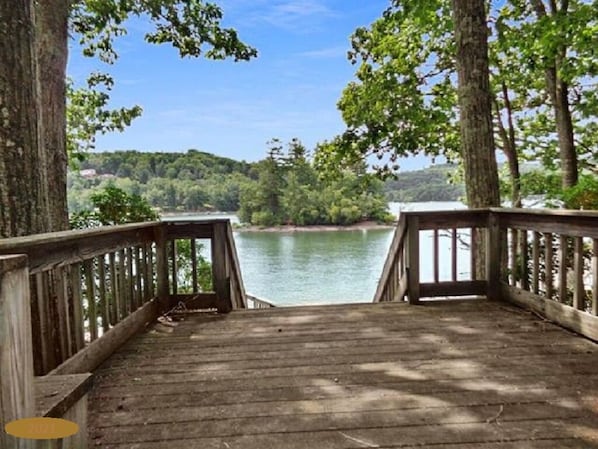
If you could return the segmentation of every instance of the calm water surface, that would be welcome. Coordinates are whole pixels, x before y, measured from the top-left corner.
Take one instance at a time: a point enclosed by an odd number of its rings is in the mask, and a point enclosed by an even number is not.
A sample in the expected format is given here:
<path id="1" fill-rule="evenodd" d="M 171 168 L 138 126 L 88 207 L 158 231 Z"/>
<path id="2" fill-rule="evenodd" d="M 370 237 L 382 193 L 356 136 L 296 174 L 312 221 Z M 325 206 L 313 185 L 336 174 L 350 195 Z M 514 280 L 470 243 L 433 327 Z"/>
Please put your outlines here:
<path id="1" fill-rule="evenodd" d="M 392 238 L 392 230 L 368 230 L 366 231 L 336 231 L 280 233 L 245 232 L 236 234 L 235 238 L 245 284 L 247 291 L 257 296 L 268 300 L 278 305 L 289 305 L 323 303 L 366 302 L 371 300 Z"/>
<path id="2" fill-rule="evenodd" d="M 324 304 L 354 302 L 371 302 L 374 294 L 393 235 L 393 229 L 375 229 L 371 230 L 331 231 L 316 231 L 284 233 L 274 232 L 236 232 L 234 235 L 246 290 L 252 294 L 281 306 L 286 305 Z M 450 210 L 465 207 L 459 202 L 430 202 L 426 203 L 390 203 L 390 211 L 395 214 L 403 210 Z M 431 265 L 427 259 L 426 248 L 431 252 L 431 235 L 422 232 L 420 244 L 422 252 L 421 269 L 422 280 L 431 279 Z M 460 249 L 459 265 L 460 277 L 465 276 L 469 269 L 467 257 Z M 441 251 L 450 251 L 450 238 L 443 238 L 440 242 Z M 449 266 L 441 267 L 440 276 L 444 279 L 450 278 Z M 233 221 L 238 221 L 234 215 L 217 215 L 204 218 L 229 218 Z"/>

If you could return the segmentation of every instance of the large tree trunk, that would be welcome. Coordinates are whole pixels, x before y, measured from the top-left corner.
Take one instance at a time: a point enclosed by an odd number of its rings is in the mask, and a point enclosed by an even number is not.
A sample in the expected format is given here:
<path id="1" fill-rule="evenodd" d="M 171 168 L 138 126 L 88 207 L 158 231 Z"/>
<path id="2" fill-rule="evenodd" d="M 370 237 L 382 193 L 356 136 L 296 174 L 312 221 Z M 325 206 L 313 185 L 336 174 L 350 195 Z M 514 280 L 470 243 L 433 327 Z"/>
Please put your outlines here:
<path id="1" fill-rule="evenodd" d="M 39 143 L 39 100 L 35 54 L 35 23 L 32 0 L 0 0 L 0 237 L 7 237 L 25 235 L 42 232 L 48 229 L 47 213 L 48 209 L 44 156 Z"/>
<path id="2" fill-rule="evenodd" d="M 482 208 L 500 205 L 499 186 L 492 121 L 492 102 L 489 78 L 488 45 L 488 29 L 486 23 L 485 0 L 453 0 L 453 15 L 455 31 L 456 57 L 458 76 L 458 96 L 460 112 L 461 153 L 464 166 L 465 182 L 468 208 Z M 484 235 L 477 229 L 472 236 L 476 243 L 472 269 L 473 279 L 485 279 L 485 256 Z"/>
<path id="3" fill-rule="evenodd" d="M 492 113 L 491 92 L 489 83 L 488 53 L 486 16 L 484 0 L 453 0 L 453 16 L 454 20 L 458 77 L 458 94 L 460 113 L 461 150 L 464 166 L 467 200 L 469 208 L 479 208 L 500 205 L 499 188 L 492 122 Z"/>
<path id="4" fill-rule="evenodd" d="M 66 136 L 66 70 L 68 54 L 68 26 L 69 0 L 45 0 L 36 4 L 37 52 L 38 64 L 41 69 L 39 73 L 42 123 L 41 143 L 46 160 L 47 173 L 46 178 L 48 187 L 51 194 L 48 199 L 49 203 L 49 231 L 66 230 L 69 226 L 68 219 L 66 185 L 67 169 Z"/>
<path id="5" fill-rule="evenodd" d="M 556 129 L 558 138 L 559 152 L 561 161 L 562 181 L 562 187 L 566 188 L 574 186 L 578 181 L 578 163 L 574 140 L 574 135 L 572 119 L 568 97 L 569 86 L 559 77 L 558 72 L 566 53 L 566 47 L 561 45 L 551 62 L 545 69 L 545 77 L 547 90 L 555 113 Z M 568 0 L 561 0 L 559 12 L 556 1 L 551 1 L 551 14 L 553 17 L 559 14 L 567 14 L 568 6 Z M 542 0 L 531 0 L 532 5 L 539 19 L 546 17 L 548 13 Z"/>
<path id="6" fill-rule="evenodd" d="M 37 3 L 36 11 L 31 0 L 0 0 L 0 17 L 2 21 L 0 31 L 0 143 L 0 237 L 10 237 L 66 229 L 68 225 L 66 194 L 66 144 L 65 76 L 67 53 L 68 0 L 50 0 Z"/>

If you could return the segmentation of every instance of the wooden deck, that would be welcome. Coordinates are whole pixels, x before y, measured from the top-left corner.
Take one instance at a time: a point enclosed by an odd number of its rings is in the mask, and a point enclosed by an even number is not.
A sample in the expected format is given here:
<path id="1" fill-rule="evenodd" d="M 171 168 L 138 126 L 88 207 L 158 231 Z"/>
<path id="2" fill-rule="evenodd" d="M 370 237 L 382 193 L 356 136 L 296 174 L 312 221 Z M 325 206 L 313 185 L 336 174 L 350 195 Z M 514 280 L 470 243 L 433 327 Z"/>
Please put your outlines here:
<path id="1" fill-rule="evenodd" d="M 428 448 L 433 449 L 598 448 L 598 345 L 517 308 L 485 301 L 465 301 L 416 306 L 394 303 L 291 308 L 233 312 L 227 315 L 189 314 L 171 334 L 149 331 L 132 339 L 98 370 L 90 399 L 90 449 L 215 449 Z"/>

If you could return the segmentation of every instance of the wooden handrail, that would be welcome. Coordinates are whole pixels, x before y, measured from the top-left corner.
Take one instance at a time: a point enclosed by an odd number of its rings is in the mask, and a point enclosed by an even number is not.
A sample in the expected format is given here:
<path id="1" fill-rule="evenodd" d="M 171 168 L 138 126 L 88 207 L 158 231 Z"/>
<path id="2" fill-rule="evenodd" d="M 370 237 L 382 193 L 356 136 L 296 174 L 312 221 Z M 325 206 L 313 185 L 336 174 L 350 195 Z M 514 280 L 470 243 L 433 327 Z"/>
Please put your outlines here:
<path id="1" fill-rule="evenodd" d="M 489 211 L 498 213 L 504 216 L 512 214 L 524 214 L 530 216 L 536 216 L 543 217 L 545 216 L 575 218 L 587 218 L 594 219 L 598 218 L 598 211 L 586 210 L 558 209 L 534 208 L 535 209 L 527 208 L 490 208 Z"/>
<path id="2" fill-rule="evenodd" d="M 399 268 L 398 264 L 404 261 L 404 240 L 407 230 L 407 222 L 405 214 L 400 214 L 398 222 L 393 237 L 389 251 L 386 258 L 381 277 L 378 284 L 374 298 L 374 302 L 380 302 L 398 300 L 402 300 L 404 296 L 404 292 L 400 295 L 394 295 L 397 286 L 391 282 L 396 281 L 400 283 L 402 276 L 402 272 L 398 280 L 396 275 L 393 271 Z"/>
<path id="3" fill-rule="evenodd" d="M 27 254 L 31 295 L 32 336 L 36 375 L 43 375 L 51 371 L 62 374 L 91 371 L 138 330 L 178 303 L 181 292 L 202 299 L 196 307 L 215 307 L 222 311 L 246 307 L 245 292 L 229 220 L 197 220 L 180 222 L 150 222 L 44 234 L 0 240 L 0 254 Z M 212 243 L 212 267 L 214 292 L 200 292 L 198 284 L 196 239 L 210 239 Z M 176 244 L 177 240 L 190 240 L 194 250 L 192 254 L 192 286 L 189 291 L 182 291 L 179 283 L 180 269 L 177 265 Z"/>
<path id="4" fill-rule="evenodd" d="M 253 309 L 264 309 L 277 307 L 274 304 L 264 299 L 258 297 L 252 294 L 247 293 L 246 296 L 248 308 Z"/>
<path id="5" fill-rule="evenodd" d="M 484 209 L 448 211 L 403 212 L 400 217 L 373 302 L 403 300 L 406 295 L 411 303 L 417 303 L 422 298 L 483 295 L 496 300 L 506 300 L 531 309 L 577 332 L 598 340 L 598 211 L 584 211 L 490 208 Z M 469 228 L 469 251 L 471 259 L 471 272 L 469 279 L 458 279 L 456 246 L 459 239 L 457 229 Z M 451 256 L 444 259 L 450 264 L 451 280 L 439 280 L 439 230 L 449 230 L 451 241 Z M 422 231 L 433 231 L 433 255 L 420 254 L 419 242 Z M 419 261 L 423 255 L 423 260 L 432 262 L 434 282 L 420 282 Z M 482 245 L 484 260 L 479 260 L 475 248 Z M 476 267 L 484 266 L 484 276 L 478 279 Z M 480 239 L 473 237 L 486 236 Z"/>
<path id="6" fill-rule="evenodd" d="M 572 237 L 579 237 L 598 238 L 598 213 L 593 211 L 548 210 L 506 209 L 492 209 L 500 218 L 501 226 L 516 229 L 520 229 L 538 232 L 548 232 L 558 234 L 565 234 Z"/>
<path id="7" fill-rule="evenodd" d="M 489 209 L 476 209 L 472 210 L 406 212 L 402 212 L 400 217 L 374 298 L 374 302 L 403 300 L 407 296 L 411 304 L 417 304 L 422 297 L 478 295 L 485 292 L 485 282 L 475 278 L 475 273 L 469 280 L 457 280 L 457 229 L 467 228 L 472 236 L 472 230 L 486 228 L 488 219 Z M 421 231 L 433 231 L 433 244 L 434 252 L 431 259 L 434 273 L 434 282 L 421 283 L 419 263 L 420 259 L 419 240 Z M 448 230 L 452 232 L 451 268 L 452 274 L 450 281 L 439 281 L 439 272 L 440 258 L 438 250 L 439 230 Z M 472 261 L 476 263 L 475 252 L 472 252 Z"/>
<path id="8" fill-rule="evenodd" d="M 27 254 L 29 262 L 29 272 L 33 274 L 76 263 L 129 246 L 135 246 L 154 241 L 153 233 L 159 222 L 146 223 L 104 227 L 85 230 L 79 230 L 33 235 L 29 237 L 23 237 L 0 239 L 0 254 Z"/>

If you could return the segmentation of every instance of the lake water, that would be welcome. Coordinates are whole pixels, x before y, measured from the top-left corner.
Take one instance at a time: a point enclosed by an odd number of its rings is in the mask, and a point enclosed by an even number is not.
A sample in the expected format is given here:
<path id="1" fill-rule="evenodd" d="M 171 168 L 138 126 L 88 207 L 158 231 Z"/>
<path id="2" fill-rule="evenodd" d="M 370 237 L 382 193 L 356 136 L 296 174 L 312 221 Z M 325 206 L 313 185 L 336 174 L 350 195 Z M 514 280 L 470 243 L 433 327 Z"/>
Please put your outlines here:
<path id="1" fill-rule="evenodd" d="M 372 301 L 393 235 L 394 229 L 375 229 L 369 230 L 315 231 L 285 233 L 273 232 L 234 232 L 243 278 L 247 292 L 280 306 L 289 305 L 323 304 Z M 390 203 L 390 211 L 396 215 L 402 210 L 446 210 L 461 209 L 466 206 L 458 202 L 427 202 L 423 203 Z M 426 260 L 432 253 L 431 235 L 422 232 L 420 242 L 422 258 L 420 265 L 422 280 L 431 280 L 432 268 Z M 459 265 L 460 277 L 466 276 L 469 270 L 468 258 L 461 248 L 459 252 Z M 450 251 L 450 238 L 440 238 L 440 253 Z M 450 275 L 448 266 L 441 266 L 440 275 L 442 279 L 448 279 Z M 234 222 L 239 220 L 233 215 L 209 215 L 209 218 L 229 218 Z"/>

